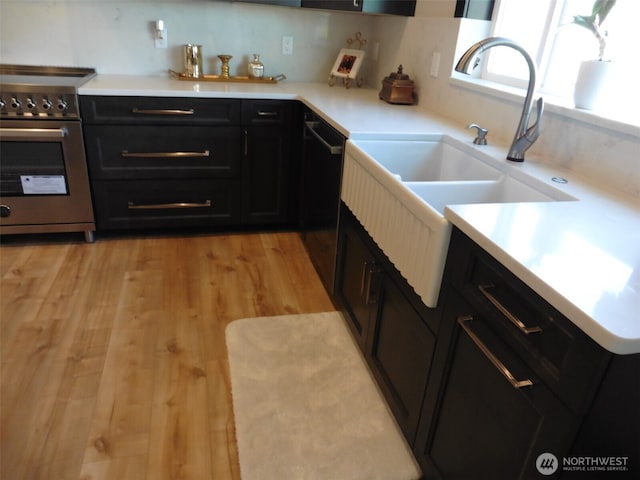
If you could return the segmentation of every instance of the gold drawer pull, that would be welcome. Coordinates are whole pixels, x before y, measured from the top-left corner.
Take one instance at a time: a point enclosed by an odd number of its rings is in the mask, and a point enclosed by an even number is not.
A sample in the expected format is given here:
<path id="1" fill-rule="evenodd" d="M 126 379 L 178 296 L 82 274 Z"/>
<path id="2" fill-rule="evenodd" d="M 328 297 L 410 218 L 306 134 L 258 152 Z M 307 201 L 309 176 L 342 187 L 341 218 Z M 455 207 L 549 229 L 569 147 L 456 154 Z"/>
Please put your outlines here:
<path id="1" fill-rule="evenodd" d="M 514 388 L 519 389 L 525 387 L 529 387 L 533 386 L 533 382 L 529 379 L 521 380 L 517 380 L 510 371 L 488 348 L 471 329 L 467 324 L 473 320 L 473 316 L 468 315 L 466 316 L 461 316 L 457 318 L 458 323 L 471 339 L 474 343 L 483 353 L 487 358 L 509 382 Z"/>
<path id="2" fill-rule="evenodd" d="M 167 209 L 178 209 L 201 208 L 207 208 L 212 206 L 211 200 L 206 200 L 205 202 L 199 203 L 176 202 L 172 203 L 152 204 L 137 204 L 134 202 L 128 201 L 128 210 L 144 210 Z"/>
<path id="3" fill-rule="evenodd" d="M 478 285 L 478 288 L 483 295 L 512 323 L 521 331 L 526 334 L 543 332 L 540 326 L 527 327 L 517 316 L 513 314 L 494 296 L 487 290 L 496 286 L 489 284 L 485 285 Z"/>
<path id="4" fill-rule="evenodd" d="M 203 158 L 210 157 L 210 151 L 206 150 L 201 152 L 184 152 L 180 151 L 176 152 L 130 152 L 124 149 L 121 153 L 122 158 Z"/>
<path id="5" fill-rule="evenodd" d="M 184 109 L 145 109 L 133 108 L 131 112 L 135 114 L 154 115 L 191 115 L 195 114 L 194 109 L 182 110 Z"/>

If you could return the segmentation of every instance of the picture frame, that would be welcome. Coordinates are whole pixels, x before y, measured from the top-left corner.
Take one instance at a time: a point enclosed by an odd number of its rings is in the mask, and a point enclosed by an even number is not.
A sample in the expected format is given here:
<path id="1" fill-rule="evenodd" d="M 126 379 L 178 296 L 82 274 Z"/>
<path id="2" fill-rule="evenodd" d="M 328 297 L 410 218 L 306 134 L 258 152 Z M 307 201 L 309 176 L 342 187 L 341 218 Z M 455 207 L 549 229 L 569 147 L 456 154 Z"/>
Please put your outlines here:
<path id="1" fill-rule="evenodd" d="M 357 79 L 357 75 L 364 59 L 365 51 L 353 49 L 343 48 L 340 51 L 332 69 L 331 76 L 351 79 Z"/>

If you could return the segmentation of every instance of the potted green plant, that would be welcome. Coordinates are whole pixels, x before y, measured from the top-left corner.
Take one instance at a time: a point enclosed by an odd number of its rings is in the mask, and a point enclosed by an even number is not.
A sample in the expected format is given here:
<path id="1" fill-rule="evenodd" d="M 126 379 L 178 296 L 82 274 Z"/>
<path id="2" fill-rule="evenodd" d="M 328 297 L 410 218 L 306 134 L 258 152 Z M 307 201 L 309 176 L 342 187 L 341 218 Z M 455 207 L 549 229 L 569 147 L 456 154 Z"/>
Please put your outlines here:
<path id="1" fill-rule="evenodd" d="M 591 60 L 583 61 L 580 66 L 574 92 L 574 103 L 577 108 L 592 109 L 597 106 L 599 95 L 611 70 L 612 62 L 604 60 L 604 55 L 607 37 L 607 31 L 603 29 L 602 25 L 605 20 L 616 3 L 616 0 L 595 0 L 590 15 L 574 15 L 572 23 L 574 24 L 583 27 L 592 32 L 599 43 L 599 54 L 597 60 Z"/>

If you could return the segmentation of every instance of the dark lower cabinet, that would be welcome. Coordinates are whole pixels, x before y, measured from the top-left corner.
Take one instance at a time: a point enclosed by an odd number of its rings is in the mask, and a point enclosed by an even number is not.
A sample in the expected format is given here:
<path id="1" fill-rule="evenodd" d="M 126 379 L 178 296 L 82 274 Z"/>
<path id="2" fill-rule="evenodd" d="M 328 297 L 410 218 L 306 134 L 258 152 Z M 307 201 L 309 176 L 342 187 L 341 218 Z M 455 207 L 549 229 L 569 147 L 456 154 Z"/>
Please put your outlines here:
<path id="1" fill-rule="evenodd" d="M 435 345 L 435 336 L 426 324 L 426 320 L 414 306 L 406 294 L 390 275 L 385 275 L 381 290 L 378 308 L 369 343 L 365 352 L 374 376 L 377 380 L 398 423 L 410 445 L 413 443 L 417 429 L 426 387 L 430 372 Z"/>
<path id="2" fill-rule="evenodd" d="M 627 468 L 619 478 L 638 478 L 640 451 L 640 355 L 614 355 L 606 351 L 458 229 L 453 228 L 441 295 L 443 312 L 431 377 L 424 399 L 418 431 L 413 449 L 427 479 L 469 479 L 616 478 L 620 472 L 585 468 L 586 462 L 616 458 Z M 583 469 L 570 468 L 582 464 Z"/>
<path id="3" fill-rule="evenodd" d="M 640 467 L 640 355 L 615 355 L 607 352 L 459 230 L 453 229 L 438 309 L 426 307 L 345 205 L 341 205 L 335 294 L 372 373 L 427 480 L 523 480 L 547 478 L 578 479 L 638 478 Z M 590 462 L 613 462 L 616 472 L 604 467 L 584 467 Z"/>
<path id="4" fill-rule="evenodd" d="M 374 306 L 379 295 L 381 269 L 371 251 L 367 246 L 362 234 L 354 223 L 346 220 L 343 213 L 340 225 L 340 230 L 338 242 L 338 265 L 336 283 L 336 291 L 347 314 L 348 324 L 358 344 L 363 352 L 366 350 L 370 328 L 375 319 L 376 310 Z"/>
<path id="5" fill-rule="evenodd" d="M 580 416 L 573 413 L 555 396 L 511 349 L 493 333 L 486 320 L 476 312 L 456 293 L 450 292 L 442 321 L 455 325 L 449 352 L 451 360 L 445 373 L 445 379 L 441 386 L 439 404 L 430 416 L 425 409 L 425 425 L 433 418 L 431 429 L 426 425 L 421 429 L 415 449 L 428 477 L 450 479 L 539 479 L 540 475 L 536 468 L 536 459 L 541 453 L 552 452 L 559 458 L 567 454 L 580 422 Z"/>
<path id="6" fill-rule="evenodd" d="M 437 327 L 438 310 L 426 308 L 416 295 L 344 204 L 341 204 L 336 281 L 336 294 L 345 311 L 348 323 L 385 398 L 407 440 L 412 444 L 417 428 L 435 346 L 435 335 L 432 329 Z"/>
<path id="7" fill-rule="evenodd" d="M 265 100 L 242 100 L 242 119 L 244 140 L 242 173 L 243 223 L 247 225 L 278 225 L 295 223 L 297 215 L 297 172 L 293 160 L 293 153 L 300 150 L 300 132 L 301 117 L 296 114 L 299 106 L 297 102 Z"/>
<path id="8" fill-rule="evenodd" d="M 248 226 L 276 226 L 293 225 L 297 222 L 298 174 L 293 159 L 301 144 L 301 116 L 298 102 L 289 101 L 191 98 L 81 96 L 80 104 L 84 117 L 84 136 L 97 226 L 98 230 L 189 227 Z"/>
<path id="9" fill-rule="evenodd" d="M 195 180 L 181 181 L 157 179 L 141 186 L 141 182 L 134 180 L 119 180 L 107 182 L 93 182 L 93 195 L 96 213 L 96 221 L 100 229 L 109 230 L 156 228 L 203 227 L 239 225 L 241 218 L 240 186 L 238 180 Z"/>

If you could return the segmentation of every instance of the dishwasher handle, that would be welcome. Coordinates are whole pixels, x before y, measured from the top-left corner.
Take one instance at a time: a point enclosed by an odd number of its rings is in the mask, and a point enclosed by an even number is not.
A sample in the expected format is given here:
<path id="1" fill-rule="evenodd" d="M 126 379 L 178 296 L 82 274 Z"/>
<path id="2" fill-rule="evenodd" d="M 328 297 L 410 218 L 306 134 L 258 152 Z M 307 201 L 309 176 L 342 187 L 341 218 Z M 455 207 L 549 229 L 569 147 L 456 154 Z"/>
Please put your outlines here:
<path id="1" fill-rule="evenodd" d="M 342 154 L 343 149 L 343 145 L 332 145 L 323 138 L 323 137 L 314 129 L 322 123 L 318 121 L 305 121 L 305 128 L 333 155 Z"/>

